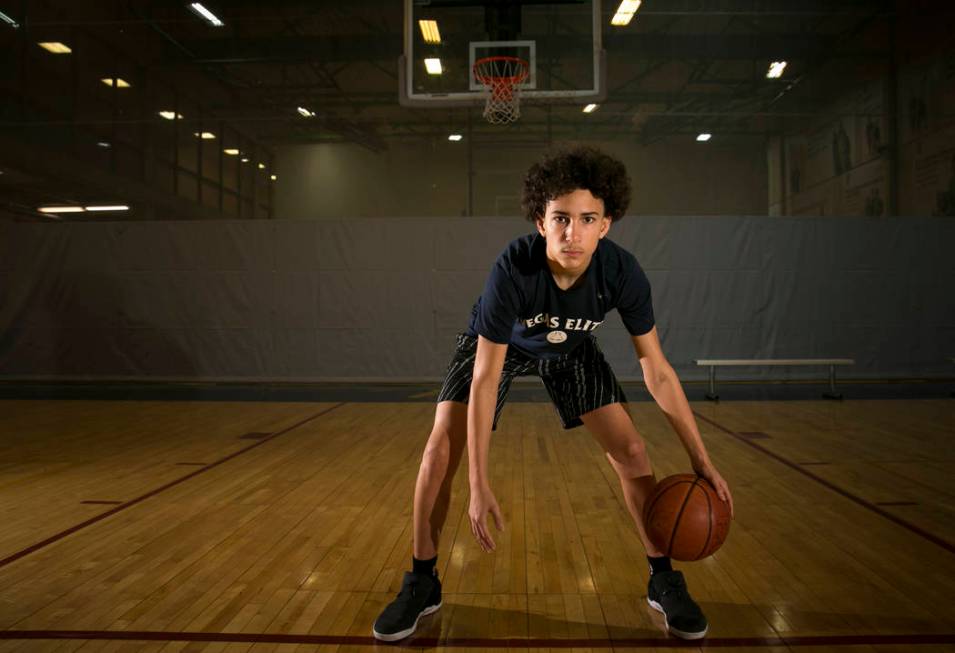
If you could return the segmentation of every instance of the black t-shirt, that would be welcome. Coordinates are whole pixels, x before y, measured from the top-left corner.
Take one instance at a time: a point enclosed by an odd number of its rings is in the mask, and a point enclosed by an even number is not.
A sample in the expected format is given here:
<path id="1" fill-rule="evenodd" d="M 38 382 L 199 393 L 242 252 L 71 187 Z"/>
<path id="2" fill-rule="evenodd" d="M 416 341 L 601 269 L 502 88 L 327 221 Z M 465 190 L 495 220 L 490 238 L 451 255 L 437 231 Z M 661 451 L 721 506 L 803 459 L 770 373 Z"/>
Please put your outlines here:
<path id="1" fill-rule="evenodd" d="M 606 313 L 616 307 L 629 334 L 641 335 L 650 331 L 654 325 L 650 283 L 633 254 L 605 238 L 601 239 L 579 286 L 564 291 L 558 287 L 547 264 L 545 239 L 536 233 L 513 240 L 497 259 L 487 279 L 483 293 L 473 307 L 467 333 L 473 336 L 481 335 L 497 344 L 510 344 L 530 356 L 541 359 L 551 359 L 570 352 L 604 321 Z"/>

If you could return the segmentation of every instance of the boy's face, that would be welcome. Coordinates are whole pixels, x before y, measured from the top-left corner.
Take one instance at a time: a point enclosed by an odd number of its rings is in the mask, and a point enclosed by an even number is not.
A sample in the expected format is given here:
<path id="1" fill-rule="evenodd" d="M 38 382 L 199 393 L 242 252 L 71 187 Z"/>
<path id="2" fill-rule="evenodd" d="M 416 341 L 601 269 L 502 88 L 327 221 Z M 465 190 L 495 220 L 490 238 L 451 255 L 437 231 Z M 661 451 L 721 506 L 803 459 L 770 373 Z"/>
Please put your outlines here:
<path id="1" fill-rule="evenodd" d="M 612 220 L 604 214 L 604 201 L 594 197 L 589 190 L 578 189 L 547 202 L 544 216 L 537 220 L 538 231 L 546 240 L 547 257 L 569 273 L 579 273 L 586 269 L 599 242 L 607 234 Z"/>

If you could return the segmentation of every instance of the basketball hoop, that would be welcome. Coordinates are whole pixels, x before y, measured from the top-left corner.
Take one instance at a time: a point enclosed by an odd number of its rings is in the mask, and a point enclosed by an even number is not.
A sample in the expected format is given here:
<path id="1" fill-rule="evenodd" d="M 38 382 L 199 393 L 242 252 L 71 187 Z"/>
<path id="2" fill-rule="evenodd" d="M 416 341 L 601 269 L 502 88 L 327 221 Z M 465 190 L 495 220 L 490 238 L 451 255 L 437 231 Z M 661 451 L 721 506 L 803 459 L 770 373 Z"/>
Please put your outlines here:
<path id="1" fill-rule="evenodd" d="M 473 67 L 474 79 L 489 91 L 483 115 L 490 124 L 508 124 L 520 118 L 520 93 L 519 85 L 527 79 L 529 72 L 529 64 L 527 60 L 518 57 L 506 56 L 491 56 L 476 60 Z"/>

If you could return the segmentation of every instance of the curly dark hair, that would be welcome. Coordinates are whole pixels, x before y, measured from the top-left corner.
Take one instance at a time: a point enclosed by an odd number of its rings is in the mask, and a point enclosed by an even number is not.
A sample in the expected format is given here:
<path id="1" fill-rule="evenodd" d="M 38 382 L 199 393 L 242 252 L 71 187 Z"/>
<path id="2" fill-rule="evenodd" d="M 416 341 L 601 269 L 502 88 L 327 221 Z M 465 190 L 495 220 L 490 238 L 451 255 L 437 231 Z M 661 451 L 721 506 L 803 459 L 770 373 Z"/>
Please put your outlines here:
<path id="1" fill-rule="evenodd" d="M 603 200 L 606 215 L 615 222 L 623 218 L 630 202 L 631 184 L 623 163 L 593 147 L 579 146 L 574 148 L 550 153 L 529 169 L 524 179 L 521 203 L 525 218 L 532 222 L 544 215 L 547 202 L 577 189 L 589 190 L 596 198 Z"/>

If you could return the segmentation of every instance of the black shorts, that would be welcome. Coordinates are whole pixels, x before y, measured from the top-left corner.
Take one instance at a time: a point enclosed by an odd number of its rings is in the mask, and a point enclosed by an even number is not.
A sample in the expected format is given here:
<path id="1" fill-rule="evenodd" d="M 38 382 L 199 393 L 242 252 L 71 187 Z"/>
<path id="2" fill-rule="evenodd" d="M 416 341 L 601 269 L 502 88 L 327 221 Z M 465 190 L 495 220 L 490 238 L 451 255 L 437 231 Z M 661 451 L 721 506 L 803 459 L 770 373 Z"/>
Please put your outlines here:
<path id="1" fill-rule="evenodd" d="M 552 360 L 532 358 L 513 347 L 508 347 L 499 386 L 493 426 L 495 430 L 512 381 L 517 376 L 537 375 L 541 378 L 566 430 L 583 425 L 580 416 L 603 406 L 615 403 L 626 403 L 625 395 L 614 374 L 599 348 L 594 337 L 590 336 L 569 353 Z M 478 339 L 462 333 L 457 336 L 457 346 L 437 401 L 468 402 Z"/>

